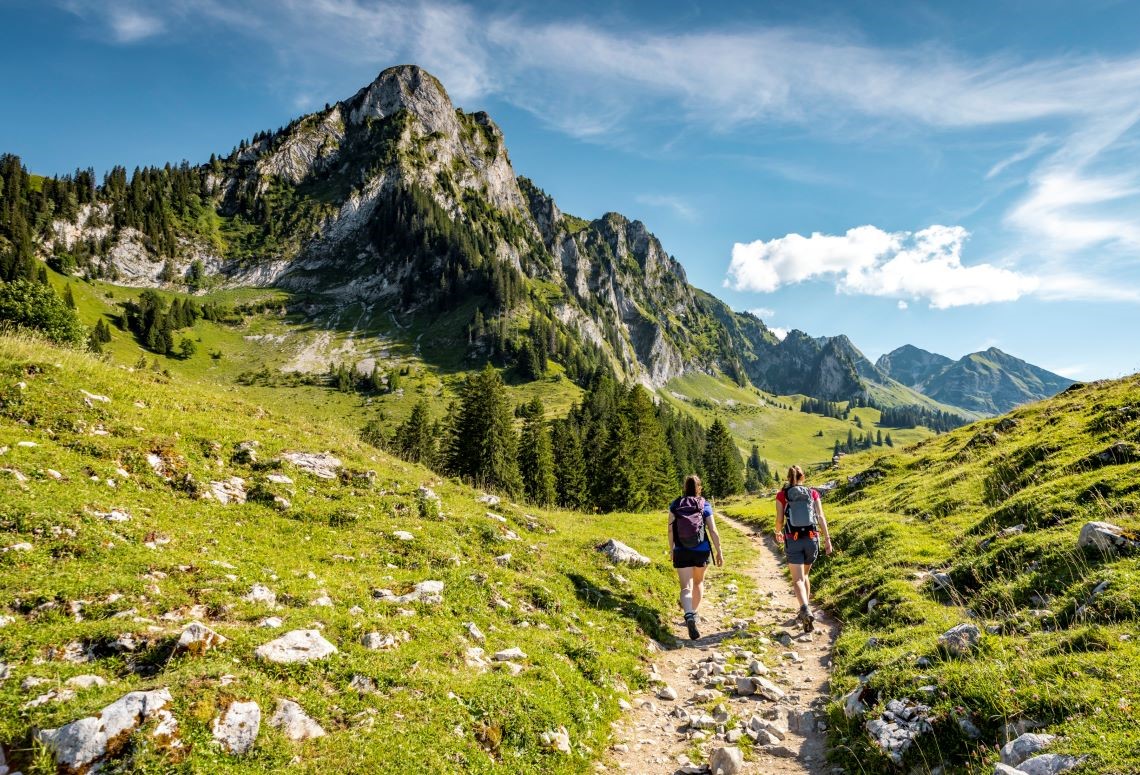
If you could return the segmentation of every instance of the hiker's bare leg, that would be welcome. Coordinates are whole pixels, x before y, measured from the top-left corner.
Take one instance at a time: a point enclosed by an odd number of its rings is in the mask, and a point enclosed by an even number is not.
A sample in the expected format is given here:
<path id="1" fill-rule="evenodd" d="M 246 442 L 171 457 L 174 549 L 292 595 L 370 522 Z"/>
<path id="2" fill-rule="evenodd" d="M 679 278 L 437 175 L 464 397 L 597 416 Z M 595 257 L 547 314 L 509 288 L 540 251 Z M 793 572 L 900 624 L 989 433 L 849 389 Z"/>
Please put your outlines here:
<path id="1" fill-rule="evenodd" d="M 804 571 L 805 566 L 801 564 L 789 564 L 789 568 L 794 586 L 794 592 L 801 606 L 805 606 L 809 605 L 809 589 L 807 585 L 806 575 Z"/>
<path id="2" fill-rule="evenodd" d="M 811 590 L 810 571 L 813 565 L 809 564 L 805 564 L 803 567 L 803 575 L 806 592 L 806 597 L 810 605 Z"/>
<path id="3" fill-rule="evenodd" d="M 679 602 L 685 614 L 692 613 L 696 610 L 694 604 L 694 584 L 693 584 L 695 568 L 676 568 L 680 586 Z"/>
<path id="4" fill-rule="evenodd" d="M 692 611 L 697 612 L 703 596 L 703 583 L 706 567 L 696 567 L 691 569 L 693 582 L 692 597 Z"/>

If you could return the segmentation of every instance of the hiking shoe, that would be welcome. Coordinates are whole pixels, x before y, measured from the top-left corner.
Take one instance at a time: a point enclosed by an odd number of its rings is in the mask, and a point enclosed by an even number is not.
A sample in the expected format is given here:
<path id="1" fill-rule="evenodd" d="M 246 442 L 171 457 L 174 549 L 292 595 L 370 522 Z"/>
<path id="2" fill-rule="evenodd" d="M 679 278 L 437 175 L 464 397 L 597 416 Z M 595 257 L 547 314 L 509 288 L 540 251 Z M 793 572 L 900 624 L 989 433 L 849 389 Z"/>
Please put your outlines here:
<path id="1" fill-rule="evenodd" d="M 805 605 L 806 606 L 801 606 L 797 619 L 803 624 L 804 631 L 809 633 L 813 631 L 815 618 L 809 607 Z"/>
<path id="2" fill-rule="evenodd" d="M 696 614 L 688 613 L 684 617 L 690 640 L 696 640 L 701 637 L 697 627 Z"/>

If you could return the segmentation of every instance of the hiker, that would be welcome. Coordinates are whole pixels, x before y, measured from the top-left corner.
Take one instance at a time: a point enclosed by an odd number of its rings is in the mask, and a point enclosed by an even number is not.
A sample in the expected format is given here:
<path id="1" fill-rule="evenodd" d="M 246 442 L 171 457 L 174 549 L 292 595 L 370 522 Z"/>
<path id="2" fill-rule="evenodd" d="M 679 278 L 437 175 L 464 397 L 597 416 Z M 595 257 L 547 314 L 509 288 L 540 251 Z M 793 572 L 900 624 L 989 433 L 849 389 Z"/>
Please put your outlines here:
<path id="1" fill-rule="evenodd" d="M 682 496 L 674 500 L 669 507 L 668 544 L 674 567 L 677 571 L 680 587 L 679 604 L 684 612 L 684 618 L 690 640 L 696 640 L 701 637 L 697 627 L 697 612 L 702 598 L 704 574 L 711 555 L 718 567 L 723 565 L 719 534 L 716 529 L 712 506 L 701 495 L 702 484 L 699 477 L 694 474 L 686 477 Z"/>
<path id="2" fill-rule="evenodd" d="M 819 493 L 815 489 L 804 486 L 805 474 L 799 466 L 793 466 L 788 470 L 787 482 L 776 496 L 776 517 L 775 542 L 784 544 L 787 561 L 793 581 L 795 594 L 801 605 L 796 619 L 802 624 L 806 632 L 812 632 L 815 617 L 810 608 L 810 596 L 811 590 L 809 572 L 819 553 L 821 531 L 824 542 L 824 550 L 829 555 L 834 552 Z"/>

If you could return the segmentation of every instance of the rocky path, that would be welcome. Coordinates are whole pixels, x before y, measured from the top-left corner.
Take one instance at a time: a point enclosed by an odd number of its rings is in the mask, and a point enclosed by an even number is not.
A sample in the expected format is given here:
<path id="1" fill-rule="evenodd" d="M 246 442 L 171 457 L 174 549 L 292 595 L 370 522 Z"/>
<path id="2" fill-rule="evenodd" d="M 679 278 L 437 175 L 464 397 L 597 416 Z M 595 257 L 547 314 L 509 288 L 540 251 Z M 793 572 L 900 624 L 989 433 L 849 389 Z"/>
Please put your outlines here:
<path id="1" fill-rule="evenodd" d="M 798 608 L 783 568 L 782 555 L 773 542 L 742 524 L 718 514 L 718 524 L 748 536 L 759 558 L 750 567 L 738 569 L 754 580 L 758 589 L 754 601 L 738 601 L 734 584 L 724 583 L 716 567 L 710 568 L 705 584 L 706 598 L 701 607 L 701 640 L 688 641 L 679 612 L 672 626 L 680 647 L 661 652 L 651 668 L 651 689 L 633 699 L 632 707 L 615 726 L 614 744 L 604 768 L 648 775 L 676 775 L 680 773 L 761 773 L 770 774 L 831 772 L 825 760 L 825 715 L 832 647 L 839 625 L 827 615 L 816 621 L 814 634 L 805 634 L 793 619 Z M 743 619 L 732 616 L 742 603 L 754 613 Z"/>

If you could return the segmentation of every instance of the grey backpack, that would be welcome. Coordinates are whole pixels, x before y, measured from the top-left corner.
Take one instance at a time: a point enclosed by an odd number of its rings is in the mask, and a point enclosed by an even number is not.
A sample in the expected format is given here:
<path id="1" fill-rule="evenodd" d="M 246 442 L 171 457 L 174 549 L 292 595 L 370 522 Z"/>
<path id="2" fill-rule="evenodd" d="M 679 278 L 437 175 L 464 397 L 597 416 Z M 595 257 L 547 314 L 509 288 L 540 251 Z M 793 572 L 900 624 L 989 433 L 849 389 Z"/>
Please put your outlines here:
<path id="1" fill-rule="evenodd" d="M 802 485 L 787 488 L 784 492 L 786 500 L 785 513 L 785 523 L 788 528 L 800 529 L 817 527 L 816 513 L 813 502 L 811 489 Z"/>

